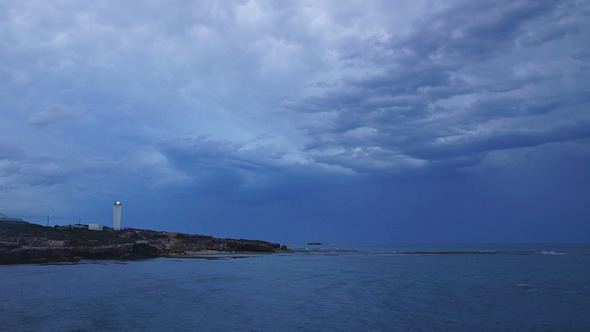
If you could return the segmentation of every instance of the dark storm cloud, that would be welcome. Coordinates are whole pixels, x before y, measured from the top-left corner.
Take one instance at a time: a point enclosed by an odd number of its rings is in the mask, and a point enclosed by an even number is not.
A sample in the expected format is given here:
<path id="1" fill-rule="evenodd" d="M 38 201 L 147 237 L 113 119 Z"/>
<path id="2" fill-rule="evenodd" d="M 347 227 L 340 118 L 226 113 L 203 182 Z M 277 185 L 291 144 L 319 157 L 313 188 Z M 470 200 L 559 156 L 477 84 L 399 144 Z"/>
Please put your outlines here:
<path id="1" fill-rule="evenodd" d="M 432 144 L 423 148 L 419 148 L 409 151 L 410 154 L 419 158 L 423 158 L 433 160 L 451 158 L 459 156 L 469 156 L 492 151 L 526 147 L 532 147 L 547 143 L 573 140 L 590 137 L 590 122 L 586 121 L 552 128 L 548 131 L 524 129 L 525 130 L 512 130 L 509 132 L 503 132 L 495 133 L 476 139 L 465 138 L 449 144 Z"/>
<path id="2" fill-rule="evenodd" d="M 555 141 L 564 141 L 586 137 L 590 134 L 588 114 L 583 111 L 589 104 L 581 86 L 590 83 L 585 75 L 575 72 L 585 64 L 574 59 L 571 54 L 559 49 L 562 41 L 574 38 L 587 41 L 587 24 L 574 14 L 579 4 L 566 3 L 512 2 L 476 3 L 464 2 L 423 20 L 408 37 L 381 42 L 370 39 L 346 43 L 353 46 L 340 52 L 350 65 L 370 63 L 381 70 L 375 73 L 343 79 L 339 85 L 326 93 L 303 101 L 292 108 L 296 112 L 309 113 L 318 120 L 301 126 L 309 135 L 307 149 L 313 154 L 323 150 L 343 150 L 335 154 L 316 156 L 316 160 L 358 169 L 375 161 L 385 162 L 393 156 L 415 158 L 430 162 L 446 158 L 471 157 L 481 160 L 481 154 L 489 151 L 533 146 Z M 559 63 L 554 72 L 547 70 L 545 61 Z M 367 134 L 351 137 L 356 130 Z M 574 86 L 564 87 L 569 81 L 575 81 Z M 527 56 L 542 52 L 541 57 Z"/>
<path id="3" fill-rule="evenodd" d="M 526 24 L 553 12 L 557 6 L 555 3 L 545 3 L 529 1 L 505 1 L 481 3 L 470 2 L 466 1 L 458 4 L 449 9 L 427 19 L 414 35 L 400 43 L 394 43 L 399 47 L 407 47 L 412 50 L 418 59 L 427 59 L 439 55 L 444 56 L 446 61 L 482 61 L 492 56 L 508 52 L 517 46 L 514 42 L 526 32 Z"/>
<path id="4" fill-rule="evenodd" d="M 236 143 L 225 140 L 216 140 L 208 136 L 194 138 L 189 137 L 162 142 L 158 145 L 160 151 L 167 159 L 171 166 L 186 174 L 187 185 L 183 191 L 184 195 L 212 195 L 231 200 L 258 204 L 269 203 L 294 197 L 310 190 L 317 186 L 324 185 L 334 180 L 324 176 L 331 172 L 318 166 L 308 165 L 294 165 L 288 160 L 289 156 L 285 153 L 256 143 L 262 140 L 273 140 L 273 137 L 261 137 L 245 143 Z"/>

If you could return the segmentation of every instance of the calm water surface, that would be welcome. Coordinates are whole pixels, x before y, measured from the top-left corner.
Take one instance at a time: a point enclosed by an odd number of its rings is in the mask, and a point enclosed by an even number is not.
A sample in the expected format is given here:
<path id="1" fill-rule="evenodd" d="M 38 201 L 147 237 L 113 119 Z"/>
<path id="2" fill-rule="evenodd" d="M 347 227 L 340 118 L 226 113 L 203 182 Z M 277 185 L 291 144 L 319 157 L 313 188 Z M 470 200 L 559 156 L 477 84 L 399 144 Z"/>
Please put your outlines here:
<path id="1" fill-rule="evenodd" d="M 302 250 L 292 254 L 257 255 L 241 257 L 211 256 L 206 259 L 159 259 L 135 261 L 87 261 L 77 264 L 0 266 L 0 330 L 5 331 L 247 331 L 566 331 L 590 331 L 590 245 L 586 244 L 478 245 L 347 245 L 296 246 Z M 445 251 L 488 253 L 494 254 L 440 254 Z M 426 250 L 435 254 L 415 254 Z"/>

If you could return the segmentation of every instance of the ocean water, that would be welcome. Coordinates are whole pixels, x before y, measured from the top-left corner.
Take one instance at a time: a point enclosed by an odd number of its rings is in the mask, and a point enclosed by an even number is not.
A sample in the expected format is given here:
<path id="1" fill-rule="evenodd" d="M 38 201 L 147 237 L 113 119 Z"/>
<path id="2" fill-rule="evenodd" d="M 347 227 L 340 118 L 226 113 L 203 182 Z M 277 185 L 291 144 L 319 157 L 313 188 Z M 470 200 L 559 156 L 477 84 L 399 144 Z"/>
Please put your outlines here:
<path id="1" fill-rule="evenodd" d="M 285 254 L 229 256 L 217 255 L 198 258 L 137 260 L 133 261 L 85 261 L 74 264 L 0 266 L 0 331 L 590 331 L 590 244 L 506 244 L 414 245 L 327 245 L 317 246 L 291 245 L 301 251 Z"/>

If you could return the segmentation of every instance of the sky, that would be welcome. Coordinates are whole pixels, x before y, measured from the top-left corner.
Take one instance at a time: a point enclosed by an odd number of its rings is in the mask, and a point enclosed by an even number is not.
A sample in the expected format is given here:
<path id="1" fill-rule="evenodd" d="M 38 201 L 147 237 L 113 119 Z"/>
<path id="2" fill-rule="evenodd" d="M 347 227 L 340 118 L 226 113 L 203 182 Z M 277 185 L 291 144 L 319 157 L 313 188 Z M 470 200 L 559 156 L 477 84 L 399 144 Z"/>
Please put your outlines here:
<path id="1" fill-rule="evenodd" d="M 590 4 L 586 1 L 497 0 L 493 1 L 402 1 L 30 1 L 0 1 L 0 213 L 38 223 L 65 224 L 77 222 L 112 225 L 112 204 L 119 199 L 123 205 L 122 226 L 288 243 L 319 241 L 330 243 L 501 242 L 590 242 Z"/>

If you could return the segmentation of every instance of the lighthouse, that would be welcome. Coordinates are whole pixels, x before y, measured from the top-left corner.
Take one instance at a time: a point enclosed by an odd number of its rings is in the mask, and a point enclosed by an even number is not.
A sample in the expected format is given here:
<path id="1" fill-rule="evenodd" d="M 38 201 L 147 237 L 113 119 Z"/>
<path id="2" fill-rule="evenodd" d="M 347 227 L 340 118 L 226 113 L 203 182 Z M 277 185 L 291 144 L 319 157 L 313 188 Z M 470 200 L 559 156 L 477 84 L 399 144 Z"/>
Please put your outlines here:
<path id="1" fill-rule="evenodd" d="M 120 201 L 116 201 L 114 204 L 113 211 L 113 220 L 114 230 L 120 230 L 121 228 L 122 205 Z"/>

